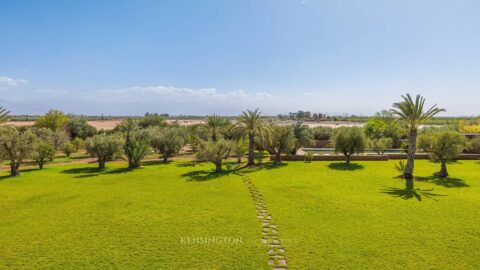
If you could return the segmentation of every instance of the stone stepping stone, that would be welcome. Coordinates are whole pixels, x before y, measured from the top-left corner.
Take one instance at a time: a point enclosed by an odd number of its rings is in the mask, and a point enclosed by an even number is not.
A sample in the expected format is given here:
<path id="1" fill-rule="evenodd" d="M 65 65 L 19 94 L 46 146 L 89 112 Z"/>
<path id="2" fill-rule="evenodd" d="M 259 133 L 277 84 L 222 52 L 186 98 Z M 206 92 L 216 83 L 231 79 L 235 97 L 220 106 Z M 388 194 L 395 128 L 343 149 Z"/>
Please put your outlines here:
<path id="1" fill-rule="evenodd" d="M 279 265 L 283 266 L 287 266 L 287 261 L 285 259 L 281 259 L 278 261 Z"/>
<path id="2" fill-rule="evenodd" d="M 268 265 L 274 265 L 275 264 L 274 260 L 268 260 Z"/>
<path id="3" fill-rule="evenodd" d="M 285 249 L 284 248 L 280 248 L 278 251 L 281 253 L 285 253 Z"/>

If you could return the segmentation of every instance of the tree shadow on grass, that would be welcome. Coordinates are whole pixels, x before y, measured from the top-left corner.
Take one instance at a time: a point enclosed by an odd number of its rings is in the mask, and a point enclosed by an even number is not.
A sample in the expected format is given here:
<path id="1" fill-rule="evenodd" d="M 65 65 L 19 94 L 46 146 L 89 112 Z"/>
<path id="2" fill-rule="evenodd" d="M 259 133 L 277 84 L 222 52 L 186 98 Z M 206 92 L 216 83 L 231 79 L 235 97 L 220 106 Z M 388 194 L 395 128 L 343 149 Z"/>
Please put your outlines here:
<path id="1" fill-rule="evenodd" d="M 173 162 L 170 160 L 166 162 L 165 162 L 162 160 L 152 160 L 150 161 L 144 161 L 142 162 L 142 166 L 146 166 L 161 165 L 167 165 Z"/>
<path id="2" fill-rule="evenodd" d="M 199 163 L 196 161 L 187 161 L 185 162 L 177 163 L 176 166 L 179 167 L 194 167 Z"/>
<path id="3" fill-rule="evenodd" d="M 429 177 L 416 177 L 416 180 L 431 183 L 448 188 L 455 188 L 468 187 L 471 186 L 464 182 L 466 181 L 461 179 L 448 177 L 444 178 L 433 175 Z"/>
<path id="4" fill-rule="evenodd" d="M 445 195 L 433 193 L 433 189 L 425 190 L 423 190 L 416 188 L 411 189 L 407 188 L 401 188 L 387 187 L 383 189 L 382 188 L 382 193 L 386 194 L 406 200 L 412 199 L 414 198 L 418 200 L 419 202 L 422 201 L 422 197 L 424 197 L 432 199 L 436 201 L 438 200 L 434 197 L 446 196 L 448 195 Z"/>
<path id="5" fill-rule="evenodd" d="M 338 162 L 340 163 L 331 163 L 327 166 L 331 169 L 336 170 L 349 171 L 360 170 L 364 169 L 364 166 L 360 164 L 356 163 L 352 163 L 348 164 L 343 162 Z"/>
<path id="6" fill-rule="evenodd" d="M 220 172 L 202 170 L 200 171 L 193 171 L 182 174 L 182 177 L 188 177 L 187 181 L 200 181 L 198 182 L 212 180 L 231 174 L 234 171 L 229 170 L 225 170 L 221 172 Z"/>
<path id="7" fill-rule="evenodd" d="M 77 175 L 73 177 L 75 178 L 86 178 L 99 176 L 101 173 L 105 172 L 105 169 L 101 169 L 97 167 L 82 167 L 80 168 L 74 168 L 68 169 L 61 171 L 61 173 L 68 174 L 75 174 Z"/>

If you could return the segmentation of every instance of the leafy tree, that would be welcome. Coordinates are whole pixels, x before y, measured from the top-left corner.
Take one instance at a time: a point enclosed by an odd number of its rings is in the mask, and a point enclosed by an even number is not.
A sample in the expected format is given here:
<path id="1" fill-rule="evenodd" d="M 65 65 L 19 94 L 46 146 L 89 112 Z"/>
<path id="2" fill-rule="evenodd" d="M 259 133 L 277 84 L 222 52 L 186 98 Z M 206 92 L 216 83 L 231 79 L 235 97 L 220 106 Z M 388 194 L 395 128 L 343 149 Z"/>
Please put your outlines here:
<path id="1" fill-rule="evenodd" d="M 233 148 L 235 155 L 237 159 L 237 163 L 239 163 L 239 165 L 242 161 L 242 157 L 248 152 L 248 145 L 247 141 L 242 138 L 237 140 L 236 140 L 233 146 Z"/>
<path id="2" fill-rule="evenodd" d="M 65 144 L 70 142 L 70 138 L 66 131 L 62 130 L 58 130 L 52 133 L 52 142 L 55 149 L 56 150 L 62 150 L 62 149 Z"/>
<path id="3" fill-rule="evenodd" d="M 64 154 L 68 157 L 70 157 L 72 153 L 74 153 L 76 152 L 76 148 L 74 144 L 70 142 L 66 142 L 68 143 L 63 144 L 62 149 L 61 149 Z"/>
<path id="4" fill-rule="evenodd" d="M 25 130 L 21 131 L 19 129 L 12 127 L 0 127 L 0 152 L 1 156 L 10 161 L 11 176 L 19 176 L 20 174 L 19 168 L 23 160 L 31 157 L 33 148 L 36 140 L 36 136 L 29 130 Z"/>
<path id="5" fill-rule="evenodd" d="M 392 145 L 393 141 L 391 138 L 378 138 L 374 139 L 369 139 L 370 149 L 380 155 L 383 155 L 387 149 L 388 150 Z"/>
<path id="6" fill-rule="evenodd" d="M 296 141 L 293 128 L 288 126 L 272 126 L 270 136 L 267 137 L 266 142 L 266 147 L 269 152 L 274 156 L 274 163 L 277 164 L 281 163 L 281 153 L 290 153 L 295 146 Z"/>
<path id="7" fill-rule="evenodd" d="M 394 118 L 392 113 L 384 110 L 375 114 L 375 116 L 366 123 L 364 127 L 365 134 L 369 139 L 392 138 L 392 147 L 399 147 L 401 143 L 402 138 L 404 138 L 406 134 L 405 132 L 405 128 Z"/>
<path id="8" fill-rule="evenodd" d="M 74 145 L 75 149 L 76 153 L 77 152 L 82 149 L 84 149 L 85 145 L 85 140 L 78 137 L 76 137 L 76 138 L 72 140 L 72 144 Z"/>
<path id="9" fill-rule="evenodd" d="M 480 154 L 480 138 L 473 138 L 467 142 L 466 147 L 467 151 L 470 153 Z"/>
<path id="10" fill-rule="evenodd" d="M 10 115 L 10 110 L 9 112 L 6 108 L 0 107 L 0 124 L 7 122 L 9 120 L 8 118 L 9 113 Z"/>
<path id="11" fill-rule="evenodd" d="M 238 118 L 236 128 L 237 134 L 240 134 L 245 137 L 248 137 L 249 143 L 248 161 L 247 165 L 250 166 L 254 165 L 254 161 L 255 141 L 255 136 L 261 136 L 266 133 L 268 133 L 268 126 L 264 119 L 261 116 L 261 114 L 258 109 L 253 111 L 249 110 L 243 112 L 241 116 Z"/>
<path id="12" fill-rule="evenodd" d="M 164 117 L 163 117 L 157 113 L 149 114 L 151 113 L 146 113 L 144 117 L 139 120 L 139 126 L 145 129 L 145 128 L 152 127 L 163 127 L 167 125 L 167 122 L 166 122 Z"/>
<path id="13" fill-rule="evenodd" d="M 226 117 L 215 115 L 216 114 L 209 116 L 205 119 L 205 123 L 204 123 L 200 126 L 209 133 L 212 141 L 216 141 L 219 137 L 221 133 L 225 131 L 225 130 L 230 124 L 230 122 Z"/>
<path id="14" fill-rule="evenodd" d="M 365 148 L 366 142 L 362 129 L 354 127 L 343 127 L 338 129 L 334 138 L 335 150 L 336 153 L 341 153 L 345 156 L 347 164 L 350 164 L 350 159 L 353 154 L 363 153 Z"/>
<path id="15" fill-rule="evenodd" d="M 298 121 L 297 122 L 293 127 L 294 141 L 294 146 L 291 152 L 292 155 L 296 155 L 297 150 L 301 148 L 302 147 L 310 146 L 314 143 L 313 136 L 310 129 L 307 125 L 303 125 L 302 122 Z"/>
<path id="16" fill-rule="evenodd" d="M 51 142 L 43 140 L 38 139 L 34 146 L 32 159 L 39 167 L 39 169 L 43 169 L 43 167 L 46 161 L 51 160 L 53 159 L 55 154 L 55 150 Z"/>
<path id="17" fill-rule="evenodd" d="M 436 175 L 440 177 L 447 177 L 448 175 L 446 164 L 454 159 L 463 151 L 465 144 L 465 137 L 456 131 L 450 130 L 441 130 L 436 132 L 431 135 L 431 140 L 432 142 L 430 150 L 431 151 L 430 158 L 434 161 L 439 161 L 441 164 L 441 169 Z"/>
<path id="18" fill-rule="evenodd" d="M 51 129 L 52 131 L 56 131 L 64 127 L 68 120 L 68 118 L 63 112 L 56 110 L 50 110 L 48 113 L 42 116 L 38 117 L 34 125 L 35 126 L 41 128 L 43 128 L 42 127 Z"/>
<path id="19" fill-rule="evenodd" d="M 329 127 L 319 126 L 312 129 L 313 136 L 315 140 L 330 140 L 333 136 L 334 132 L 333 128 Z"/>
<path id="20" fill-rule="evenodd" d="M 92 136 L 94 137 L 87 138 L 85 147 L 88 153 L 92 156 L 96 157 L 100 169 L 105 168 L 105 164 L 109 161 L 114 160 L 122 155 L 123 146 L 123 142 L 122 138 L 116 135 L 107 135 L 103 133 Z"/>
<path id="21" fill-rule="evenodd" d="M 163 160 L 166 162 L 168 161 L 168 158 L 177 155 L 185 143 L 186 133 L 184 129 L 177 127 L 170 127 L 172 128 L 155 129 L 152 133 L 151 144 L 154 149 L 163 156 Z"/>
<path id="22" fill-rule="evenodd" d="M 86 118 L 82 117 L 70 117 L 67 122 L 65 126 L 66 130 L 72 139 L 78 138 L 85 139 L 92 136 L 96 134 L 97 131 L 96 128 L 89 124 Z"/>
<path id="23" fill-rule="evenodd" d="M 208 162 L 212 162 L 215 166 L 215 170 L 217 173 L 222 171 L 222 164 L 224 159 L 227 159 L 232 149 L 232 143 L 223 139 L 219 139 L 216 141 L 208 141 L 201 143 L 197 153 L 197 160 L 202 161 Z"/>
<path id="24" fill-rule="evenodd" d="M 417 95 L 414 101 L 408 93 L 406 96 L 402 96 L 402 101 L 393 104 L 393 109 L 391 110 L 393 114 L 398 116 L 408 127 L 408 148 L 406 169 L 403 176 L 406 180 L 407 189 L 413 189 L 413 178 L 414 164 L 416 148 L 418 124 L 422 123 L 422 122 L 432 118 L 439 113 L 445 111 L 444 109 L 438 108 L 435 104 L 426 111 L 424 111 L 425 98 L 419 95 Z"/>

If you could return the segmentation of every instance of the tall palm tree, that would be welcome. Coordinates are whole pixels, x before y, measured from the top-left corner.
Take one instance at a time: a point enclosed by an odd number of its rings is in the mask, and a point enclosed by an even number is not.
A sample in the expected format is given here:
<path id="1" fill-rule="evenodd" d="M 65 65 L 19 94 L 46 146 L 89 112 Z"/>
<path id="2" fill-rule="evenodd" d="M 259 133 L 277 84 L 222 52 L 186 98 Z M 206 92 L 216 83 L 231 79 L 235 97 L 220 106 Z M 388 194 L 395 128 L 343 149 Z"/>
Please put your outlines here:
<path id="1" fill-rule="evenodd" d="M 0 107 L 0 124 L 3 123 L 7 122 L 8 120 L 8 114 L 11 112 L 6 109 L 7 108 Z"/>
<path id="2" fill-rule="evenodd" d="M 392 113 L 398 117 L 408 125 L 408 161 L 403 176 L 407 181 L 407 188 L 413 189 L 413 179 L 414 163 L 416 147 L 417 132 L 418 124 L 424 121 L 432 118 L 439 113 L 444 111 L 446 109 L 438 108 L 436 104 L 431 107 L 425 112 L 424 109 L 425 98 L 419 95 L 413 100 L 409 93 L 405 96 L 402 95 L 403 101 L 395 103 L 393 105 Z"/>
<path id="3" fill-rule="evenodd" d="M 201 127 L 209 132 L 211 136 L 211 140 L 215 142 L 218 138 L 219 133 L 224 129 L 230 124 L 230 122 L 226 117 L 220 116 L 214 114 L 214 115 L 209 116 L 205 119 L 205 123 L 202 124 Z"/>
<path id="4" fill-rule="evenodd" d="M 255 136 L 261 136 L 267 132 L 268 132 L 268 126 L 265 120 L 261 117 L 261 113 L 258 108 L 254 111 L 248 110 L 243 112 L 241 116 L 237 119 L 236 129 L 238 133 L 245 137 L 248 137 L 249 143 L 248 157 L 248 161 L 247 166 L 251 166 L 254 165 L 255 138 Z"/>

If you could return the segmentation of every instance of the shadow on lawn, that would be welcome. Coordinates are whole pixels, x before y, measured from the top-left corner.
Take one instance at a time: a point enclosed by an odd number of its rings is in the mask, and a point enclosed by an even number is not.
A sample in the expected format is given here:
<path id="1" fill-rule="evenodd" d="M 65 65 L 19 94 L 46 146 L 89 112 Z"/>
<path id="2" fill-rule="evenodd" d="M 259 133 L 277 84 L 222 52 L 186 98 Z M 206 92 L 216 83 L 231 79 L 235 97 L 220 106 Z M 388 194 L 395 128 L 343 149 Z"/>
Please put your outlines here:
<path id="1" fill-rule="evenodd" d="M 79 174 L 73 177 L 76 178 L 86 178 L 99 176 L 101 174 L 118 174 L 127 173 L 134 170 L 127 168 L 119 168 L 111 170 L 103 169 L 101 169 L 97 167 L 86 167 L 82 168 L 75 168 L 63 170 L 62 173 L 69 174 Z"/>
<path id="2" fill-rule="evenodd" d="M 418 181 L 422 181 L 430 183 L 448 188 L 455 188 L 467 187 L 471 186 L 464 182 L 466 181 L 461 179 L 448 177 L 444 178 L 443 178 L 433 175 L 434 176 L 426 177 L 416 177 L 417 182 Z"/>
<path id="3" fill-rule="evenodd" d="M 182 174 L 182 177 L 189 177 L 188 181 L 206 181 L 215 179 L 232 173 L 235 171 L 229 170 L 225 170 L 221 172 L 209 171 L 202 170 L 200 171 L 193 171 Z"/>
<path id="4" fill-rule="evenodd" d="M 394 197 L 403 198 L 401 199 L 407 200 L 415 198 L 419 201 L 422 201 L 422 197 L 426 197 L 432 199 L 436 201 L 435 197 L 446 196 L 448 195 L 444 195 L 438 194 L 432 192 L 433 190 L 434 189 L 424 190 L 423 190 L 416 188 L 411 189 L 407 188 L 401 188 L 387 187 L 382 190 L 382 193 L 390 195 Z"/>
<path id="5" fill-rule="evenodd" d="M 337 170 L 348 171 L 360 170 L 364 169 L 364 166 L 360 164 L 356 163 L 353 163 L 347 164 L 343 162 L 338 162 L 340 163 L 331 163 L 327 166 L 331 169 Z"/>

